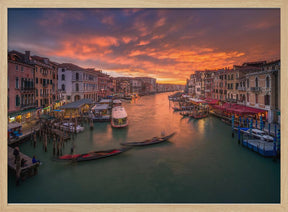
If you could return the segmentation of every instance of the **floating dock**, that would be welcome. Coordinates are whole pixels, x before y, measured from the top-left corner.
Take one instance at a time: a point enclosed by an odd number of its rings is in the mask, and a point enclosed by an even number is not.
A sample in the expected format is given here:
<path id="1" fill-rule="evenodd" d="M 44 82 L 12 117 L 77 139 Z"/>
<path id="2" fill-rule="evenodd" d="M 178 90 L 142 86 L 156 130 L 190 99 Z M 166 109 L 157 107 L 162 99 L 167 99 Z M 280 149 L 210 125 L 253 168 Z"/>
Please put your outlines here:
<path id="1" fill-rule="evenodd" d="M 30 177 L 35 175 L 38 173 L 38 169 L 39 163 L 32 163 L 32 158 L 20 152 L 20 158 L 26 160 L 25 164 L 26 165 L 20 168 L 21 170 L 20 175 L 22 179 L 22 180 L 28 177 Z M 14 150 L 15 149 L 8 146 L 8 167 L 11 169 L 16 173 L 16 170 L 15 157 L 13 154 Z"/>
<path id="2" fill-rule="evenodd" d="M 269 142 L 257 139 L 258 140 L 243 140 L 243 146 L 244 146 L 266 157 L 269 157 L 276 156 L 277 152 L 276 150 L 274 153 L 274 146 L 273 142 Z"/>

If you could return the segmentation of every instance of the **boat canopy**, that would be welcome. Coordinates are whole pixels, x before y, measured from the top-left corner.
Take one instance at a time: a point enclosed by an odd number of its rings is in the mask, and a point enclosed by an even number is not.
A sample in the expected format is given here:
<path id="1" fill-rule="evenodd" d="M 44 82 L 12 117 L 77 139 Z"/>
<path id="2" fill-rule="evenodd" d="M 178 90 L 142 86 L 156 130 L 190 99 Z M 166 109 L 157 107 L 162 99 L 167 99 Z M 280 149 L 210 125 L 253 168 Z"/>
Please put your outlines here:
<path id="1" fill-rule="evenodd" d="M 252 114 L 263 113 L 267 111 L 255 108 L 249 107 L 242 105 L 226 103 L 222 104 L 224 105 L 213 105 L 213 108 L 219 109 L 225 111 L 238 114 L 241 115 L 248 114 Z"/>
<path id="2" fill-rule="evenodd" d="M 113 104 L 121 104 L 122 103 L 121 100 L 113 100 Z"/>
<path id="3" fill-rule="evenodd" d="M 17 128 L 22 127 L 22 125 L 20 123 L 16 122 L 14 123 L 9 123 L 8 126 L 8 130 L 14 129 Z"/>
<path id="4" fill-rule="evenodd" d="M 93 106 L 92 110 L 99 110 L 97 111 L 103 110 L 107 110 L 109 107 L 109 105 L 105 104 L 95 104 L 97 105 Z"/>
<path id="5" fill-rule="evenodd" d="M 89 99 L 81 99 L 81 100 L 66 104 L 60 107 L 60 109 L 77 109 L 82 107 L 82 106 L 86 104 L 90 105 L 93 104 L 93 101 Z"/>
<path id="6" fill-rule="evenodd" d="M 112 110 L 112 118 L 115 119 L 119 119 L 126 118 L 127 116 L 127 114 L 124 108 L 125 107 L 118 106 L 116 108 L 115 106 Z"/>
<path id="7" fill-rule="evenodd" d="M 101 99 L 99 103 L 102 104 L 108 104 L 112 102 L 112 99 Z"/>

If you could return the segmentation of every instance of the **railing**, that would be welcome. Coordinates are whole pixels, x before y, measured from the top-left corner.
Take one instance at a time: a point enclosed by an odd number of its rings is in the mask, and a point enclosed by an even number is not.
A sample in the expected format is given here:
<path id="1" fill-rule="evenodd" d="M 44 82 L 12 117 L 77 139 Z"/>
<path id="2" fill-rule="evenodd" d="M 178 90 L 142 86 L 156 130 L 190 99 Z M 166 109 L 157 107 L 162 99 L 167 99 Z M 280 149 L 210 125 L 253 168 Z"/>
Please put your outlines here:
<path id="1" fill-rule="evenodd" d="M 238 91 L 246 91 L 246 88 L 244 87 L 238 87 Z"/>
<path id="2" fill-rule="evenodd" d="M 20 87 L 21 91 L 31 91 L 35 89 L 35 87 L 21 87 L 21 89 Z"/>
<path id="3" fill-rule="evenodd" d="M 261 88 L 259 87 L 252 87 L 251 86 L 250 91 L 255 92 L 260 92 L 261 90 Z"/>

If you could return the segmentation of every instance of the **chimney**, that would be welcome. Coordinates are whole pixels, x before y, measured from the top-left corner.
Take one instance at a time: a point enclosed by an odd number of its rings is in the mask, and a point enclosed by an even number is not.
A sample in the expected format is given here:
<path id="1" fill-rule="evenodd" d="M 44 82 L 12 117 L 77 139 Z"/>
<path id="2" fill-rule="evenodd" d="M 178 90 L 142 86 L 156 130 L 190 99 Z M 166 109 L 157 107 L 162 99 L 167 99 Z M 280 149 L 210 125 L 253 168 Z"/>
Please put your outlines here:
<path id="1" fill-rule="evenodd" d="M 25 61 L 28 62 L 30 61 L 30 51 L 25 51 Z"/>

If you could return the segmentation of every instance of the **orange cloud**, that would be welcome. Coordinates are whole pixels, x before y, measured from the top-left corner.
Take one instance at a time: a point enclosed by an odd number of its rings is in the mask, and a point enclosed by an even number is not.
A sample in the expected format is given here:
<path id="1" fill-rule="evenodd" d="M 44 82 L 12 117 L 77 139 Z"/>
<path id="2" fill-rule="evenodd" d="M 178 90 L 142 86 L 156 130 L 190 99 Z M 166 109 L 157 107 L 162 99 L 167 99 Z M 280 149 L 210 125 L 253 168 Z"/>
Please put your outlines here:
<path id="1" fill-rule="evenodd" d="M 142 46 L 146 45 L 150 43 L 151 42 L 147 40 L 145 41 L 143 40 L 141 41 L 136 45 L 141 46 Z"/>

